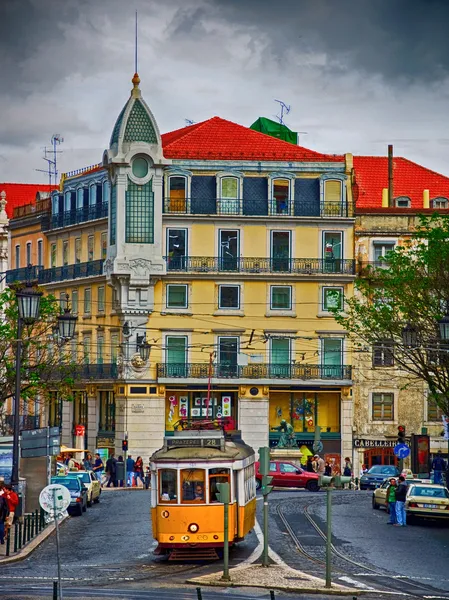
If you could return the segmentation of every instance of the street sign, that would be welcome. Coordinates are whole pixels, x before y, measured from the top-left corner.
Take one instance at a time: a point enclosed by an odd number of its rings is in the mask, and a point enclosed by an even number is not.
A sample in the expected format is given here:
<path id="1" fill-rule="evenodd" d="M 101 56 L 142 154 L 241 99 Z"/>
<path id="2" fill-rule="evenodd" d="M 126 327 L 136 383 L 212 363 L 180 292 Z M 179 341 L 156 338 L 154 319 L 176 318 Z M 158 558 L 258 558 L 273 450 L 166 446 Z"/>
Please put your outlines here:
<path id="1" fill-rule="evenodd" d="M 396 456 L 400 459 L 404 459 L 408 457 L 410 453 L 410 447 L 405 444 L 400 443 L 395 446 L 393 451 Z"/>
<path id="2" fill-rule="evenodd" d="M 60 450 L 60 429 L 57 427 L 47 427 L 31 430 L 23 430 L 21 433 L 21 443 L 20 445 L 22 458 L 30 458 L 46 456 L 55 456 L 59 454 Z"/>
<path id="3" fill-rule="evenodd" d="M 313 451 L 318 453 L 323 451 L 324 445 L 323 447 L 323 442 L 319 441 L 315 441 L 313 444 L 312 449 L 313 447 Z"/>
<path id="4" fill-rule="evenodd" d="M 71 499 L 70 493 L 68 489 L 60 484 L 52 484 L 45 487 L 41 492 L 39 498 L 39 502 L 40 506 L 54 518 L 55 516 L 55 509 L 57 514 L 63 513 L 68 507 L 70 505 Z"/>

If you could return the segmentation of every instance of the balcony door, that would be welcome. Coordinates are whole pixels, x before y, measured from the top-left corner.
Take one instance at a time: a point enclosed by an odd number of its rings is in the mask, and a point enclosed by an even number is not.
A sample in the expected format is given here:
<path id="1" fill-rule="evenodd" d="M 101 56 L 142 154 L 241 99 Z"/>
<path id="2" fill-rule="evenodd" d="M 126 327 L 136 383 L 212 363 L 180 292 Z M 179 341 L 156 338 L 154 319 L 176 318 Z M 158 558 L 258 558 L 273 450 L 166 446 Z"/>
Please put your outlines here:
<path id="1" fill-rule="evenodd" d="M 174 271 L 185 270 L 187 267 L 187 229 L 177 229 L 167 228 L 167 266 L 168 270 L 176 270 Z"/>
<path id="2" fill-rule="evenodd" d="M 290 378 L 291 374 L 291 340 L 287 338 L 271 338 L 271 345 L 270 370 L 270 376 L 274 378 Z"/>
<path id="3" fill-rule="evenodd" d="M 187 377 L 187 350 L 188 338 L 185 336 L 167 336 L 165 339 L 166 365 L 166 377 Z"/>
<path id="4" fill-rule="evenodd" d="M 239 206 L 240 202 L 239 197 L 239 188 L 240 180 L 235 177 L 222 177 L 220 180 L 220 188 L 219 211 L 220 214 L 239 214 L 240 211 Z"/>
<path id="5" fill-rule="evenodd" d="M 290 271 L 291 261 L 291 231 L 271 231 L 271 264 L 273 272 L 286 272 Z"/>
<path id="6" fill-rule="evenodd" d="M 219 271 L 238 271 L 239 255 L 239 230 L 220 230 L 219 233 L 218 247 L 219 255 Z"/>
<path id="7" fill-rule="evenodd" d="M 183 176 L 170 176 L 168 183 L 169 190 L 168 207 L 168 212 L 181 213 L 185 213 L 187 205 L 187 178 Z"/>
<path id="8" fill-rule="evenodd" d="M 239 341 L 238 337 L 226 337 L 218 337 L 218 377 L 227 378 L 237 377 L 238 373 L 238 363 Z"/>
<path id="9" fill-rule="evenodd" d="M 323 232 L 323 271 L 329 273 L 338 273 L 342 272 L 343 244 L 343 232 Z"/>
<path id="10" fill-rule="evenodd" d="M 322 369 L 322 378 L 337 379 L 342 379 L 343 351 L 343 338 L 332 338 L 330 337 L 321 339 L 322 349 L 321 355 Z"/>

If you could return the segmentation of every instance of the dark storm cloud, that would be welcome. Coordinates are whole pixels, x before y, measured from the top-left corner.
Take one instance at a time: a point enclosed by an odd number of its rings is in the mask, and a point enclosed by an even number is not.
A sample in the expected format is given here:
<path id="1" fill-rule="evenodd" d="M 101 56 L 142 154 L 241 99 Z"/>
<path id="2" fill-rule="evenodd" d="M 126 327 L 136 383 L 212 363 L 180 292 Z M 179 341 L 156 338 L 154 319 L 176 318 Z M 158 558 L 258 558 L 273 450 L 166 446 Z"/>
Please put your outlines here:
<path id="1" fill-rule="evenodd" d="M 269 41 L 272 52 L 282 58 L 287 52 L 325 52 L 333 63 L 336 70 L 355 68 L 382 75 L 389 80 L 411 80 L 436 81 L 444 78 L 449 73 L 449 37 L 447 32 L 449 21 L 449 0 L 284 0 L 280 3 L 269 0 L 207 0 L 207 5 L 215 7 L 220 17 L 241 26 L 250 27 L 253 36 L 264 37 Z"/>

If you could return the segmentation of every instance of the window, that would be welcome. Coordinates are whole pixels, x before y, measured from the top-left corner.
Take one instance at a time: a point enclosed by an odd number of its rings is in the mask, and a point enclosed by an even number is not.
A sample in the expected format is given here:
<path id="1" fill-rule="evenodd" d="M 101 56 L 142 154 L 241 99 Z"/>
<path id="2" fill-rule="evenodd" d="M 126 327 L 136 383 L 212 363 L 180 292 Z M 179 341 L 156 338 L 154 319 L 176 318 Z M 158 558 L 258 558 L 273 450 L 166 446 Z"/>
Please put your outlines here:
<path id="1" fill-rule="evenodd" d="M 97 197 L 96 199 L 97 193 L 97 186 L 95 185 L 91 185 L 89 188 L 89 206 L 92 206 L 96 204 L 96 203 Z"/>
<path id="2" fill-rule="evenodd" d="M 373 366 L 378 367 L 385 367 L 394 365 L 394 347 L 392 341 L 387 340 L 374 345 L 373 348 Z"/>
<path id="3" fill-rule="evenodd" d="M 128 180 L 128 188 L 125 194 L 126 215 L 125 216 L 125 239 L 126 243 L 130 243 L 145 244 L 154 242 L 154 195 L 152 189 L 152 180 L 143 185 L 138 185 L 133 182 Z"/>
<path id="4" fill-rule="evenodd" d="M 270 303 L 270 310 L 292 310 L 292 290 L 291 286 L 271 286 Z"/>
<path id="5" fill-rule="evenodd" d="M 48 427 L 61 427 L 62 423 L 62 399 L 56 391 L 49 392 L 48 407 Z"/>
<path id="6" fill-rule="evenodd" d="M 168 212 L 182 213 L 186 213 L 187 195 L 187 178 L 183 176 L 170 176 L 168 182 L 169 191 L 168 206 Z"/>
<path id="7" fill-rule="evenodd" d="M 94 259 L 94 237 L 93 235 L 89 235 L 88 238 L 88 261 L 93 261 Z"/>
<path id="8" fill-rule="evenodd" d="M 78 314 L 78 290 L 72 290 L 71 306 L 71 310 L 73 314 Z"/>
<path id="9" fill-rule="evenodd" d="M 341 379 L 342 377 L 343 342 L 343 338 L 335 338 L 327 337 L 321 339 L 322 361 L 322 374 L 323 378 L 334 378 Z"/>
<path id="10" fill-rule="evenodd" d="M 107 256 L 107 232 L 102 232 L 101 235 L 101 256 L 102 260 L 106 260 Z"/>
<path id="11" fill-rule="evenodd" d="M 26 266 L 28 266 L 32 264 L 32 246 L 31 242 L 27 242 L 26 247 Z"/>
<path id="12" fill-rule="evenodd" d="M 342 232 L 323 232 L 323 269 L 325 273 L 334 272 L 342 272 L 342 258 L 343 254 L 342 250 L 343 242 L 343 236 Z"/>
<path id="13" fill-rule="evenodd" d="M 181 499 L 182 503 L 205 503 L 206 500 L 205 495 L 205 471 L 202 469 L 195 469 L 185 469 L 180 471 L 181 475 L 182 497 Z"/>
<path id="14" fill-rule="evenodd" d="M 166 289 L 167 292 L 166 297 L 166 304 L 167 308 L 187 308 L 188 304 L 187 291 L 187 285 L 179 285 L 169 284 Z"/>
<path id="15" fill-rule="evenodd" d="M 88 407 L 87 392 L 82 391 L 74 392 L 73 405 L 73 424 L 76 425 L 80 424 L 86 426 L 86 432 L 87 434 L 88 414 Z"/>
<path id="16" fill-rule="evenodd" d="M 394 404 L 394 395 L 391 393 L 372 393 L 372 419 L 380 421 L 389 421 L 393 420 Z"/>
<path id="17" fill-rule="evenodd" d="M 89 288 L 85 288 L 84 293 L 84 314 L 86 314 L 86 315 L 91 313 L 91 289 Z"/>
<path id="18" fill-rule="evenodd" d="M 187 266 L 187 229 L 169 229 L 167 231 L 167 246 L 168 270 L 185 270 Z"/>
<path id="19" fill-rule="evenodd" d="M 443 198 L 436 198 L 432 200 L 432 207 L 435 209 L 447 209 L 449 205 L 448 200 L 449 199 Z"/>
<path id="20" fill-rule="evenodd" d="M 98 312 L 104 312 L 105 310 L 105 288 L 104 286 L 100 286 L 99 288 L 98 286 L 97 299 L 97 308 Z"/>
<path id="21" fill-rule="evenodd" d="M 397 197 L 395 201 L 396 207 L 407 208 L 408 208 L 412 205 L 411 204 L 410 198 L 406 197 Z"/>
<path id="22" fill-rule="evenodd" d="M 239 184 L 240 182 L 238 178 L 234 177 L 222 177 L 220 180 L 220 191 L 219 210 L 220 214 L 239 214 Z"/>
<path id="23" fill-rule="evenodd" d="M 37 245 L 37 262 L 38 266 L 43 266 L 43 242 L 42 240 L 38 240 Z"/>
<path id="24" fill-rule="evenodd" d="M 110 219 L 110 241 L 111 245 L 116 245 L 116 227 L 117 217 L 116 213 L 117 195 L 117 189 L 115 185 L 113 185 L 111 191 Z"/>
<path id="25" fill-rule="evenodd" d="M 63 266 L 67 266 L 69 262 L 69 242 L 68 240 L 64 240 L 63 243 Z"/>
<path id="26" fill-rule="evenodd" d="M 96 362 L 99 364 L 103 364 L 104 360 L 104 337 L 102 336 L 97 336 L 97 358 Z"/>
<path id="27" fill-rule="evenodd" d="M 72 362 L 77 362 L 78 358 L 78 339 L 76 333 L 75 336 L 71 339 L 70 344 L 71 349 L 70 352 Z"/>
<path id="28" fill-rule="evenodd" d="M 385 258 L 389 252 L 393 251 L 395 247 L 395 242 L 374 242 L 373 245 L 375 266 L 378 267 L 385 263 Z"/>
<path id="29" fill-rule="evenodd" d="M 219 502 L 218 497 L 217 499 L 218 488 L 217 484 L 226 483 L 230 483 L 229 469 L 225 468 L 213 468 L 209 470 L 209 502 Z"/>
<path id="30" fill-rule="evenodd" d="M 119 336 L 117 333 L 113 333 L 112 335 L 111 333 L 111 362 L 114 364 L 118 363 L 117 362 L 118 352 L 119 340 Z"/>
<path id="31" fill-rule="evenodd" d="M 271 214 L 281 214 L 289 215 L 290 184 L 290 180 L 286 179 L 274 179 L 272 182 L 272 199 Z"/>
<path id="32" fill-rule="evenodd" d="M 438 406 L 434 397 L 429 394 L 427 398 L 427 422 L 442 422 L 443 413 L 442 409 Z"/>
<path id="33" fill-rule="evenodd" d="M 339 180 L 326 180 L 324 183 L 324 203 L 331 203 L 326 207 L 330 209 L 333 205 L 335 208 L 339 208 L 342 200 L 342 182 Z"/>
<path id="34" fill-rule="evenodd" d="M 91 336 L 89 335 L 84 335 L 83 340 L 83 360 L 84 364 L 89 364 L 90 362 L 91 348 Z"/>
<path id="35" fill-rule="evenodd" d="M 84 192 L 83 188 L 78 188 L 76 195 L 76 209 L 78 210 L 83 208 L 84 198 Z"/>
<path id="36" fill-rule="evenodd" d="M 141 179 L 146 177 L 148 173 L 149 167 L 148 162 L 145 158 L 141 157 L 135 157 L 132 163 L 132 172 L 134 176 Z"/>
<path id="37" fill-rule="evenodd" d="M 173 469 L 162 469 L 158 471 L 159 479 L 159 502 L 169 503 L 167 502 L 176 503 L 178 499 L 177 484 L 177 470 Z"/>
<path id="38" fill-rule="evenodd" d="M 52 199 L 52 214 L 55 215 L 59 214 L 59 195 L 54 195 Z"/>
<path id="39" fill-rule="evenodd" d="M 240 309 L 240 286 L 230 285 L 219 285 L 219 296 L 218 309 Z"/>
<path id="40" fill-rule="evenodd" d="M 102 199 L 103 203 L 108 203 L 109 199 L 109 183 L 108 181 L 104 181 L 102 185 Z"/>
<path id="41" fill-rule="evenodd" d="M 64 195 L 64 210 L 65 212 L 69 212 L 71 209 L 71 192 L 67 191 Z"/>
<path id="42" fill-rule="evenodd" d="M 56 263 L 57 247 L 56 243 L 52 243 L 50 249 L 50 265 L 52 268 L 56 267 Z"/>
<path id="43" fill-rule="evenodd" d="M 288 338 L 281 337 L 279 338 L 271 338 L 271 343 L 270 372 L 270 376 L 288 378 L 290 375 L 291 357 L 290 359 L 291 351 L 291 340 Z"/>
<path id="44" fill-rule="evenodd" d="M 16 245 L 15 248 L 15 265 L 16 269 L 20 268 L 20 245 Z"/>
<path id="45" fill-rule="evenodd" d="M 271 231 L 271 269 L 275 272 L 286 272 L 290 271 L 291 263 L 291 257 L 290 253 L 291 243 L 291 231 Z"/>
<path id="46" fill-rule="evenodd" d="M 218 338 L 218 377 L 236 377 L 238 372 L 239 337 L 228 337 L 223 336 Z"/>
<path id="47" fill-rule="evenodd" d="M 322 311 L 328 312 L 334 310 L 339 310 L 343 309 L 343 301 L 344 295 L 343 288 L 339 287 L 322 287 Z"/>
<path id="48" fill-rule="evenodd" d="M 76 238 L 75 241 L 75 264 L 79 264 L 81 261 L 81 238 Z"/>
<path id="49" fill-rule="evenodd" d="M 218 245 L 219 255 L 219 269 L 222 271 L 234 271 L 238 270 L 239 244 L 239 236 L 240 232 L 237 230 L 219 230 L 219 237 Z"/>
<path id="50" fill-rule="evenodd" d="M 165 340 L 166 352 L 166 371 L 168 377 L 186 377 L 187 348 L 187 336 L 167 336 Z"/>

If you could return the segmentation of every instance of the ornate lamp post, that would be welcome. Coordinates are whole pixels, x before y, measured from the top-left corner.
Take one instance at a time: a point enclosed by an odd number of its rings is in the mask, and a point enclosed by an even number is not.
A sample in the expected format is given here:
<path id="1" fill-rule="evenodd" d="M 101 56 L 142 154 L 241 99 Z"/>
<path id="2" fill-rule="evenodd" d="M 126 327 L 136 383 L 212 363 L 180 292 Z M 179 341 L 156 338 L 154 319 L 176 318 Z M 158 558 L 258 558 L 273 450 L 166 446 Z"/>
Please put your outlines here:
<path id="1" fill-rule="evenodd" d="M 151 350 L 151 345 L 147 342 L 146 337 L 141 344 L 139 346 L 139 351 L 140 357 L 142 361 L 147 362 L 149 359 L 150 354 Z"/>
<path id="2" fill-rule="evenodd" d="M 402 330 L 402 338 L 404 346 L 410 348 L 414 348 L 418 346 L 419 340 L 418 331 L 416 327 L 409 323 L 408 322 Z"/>

